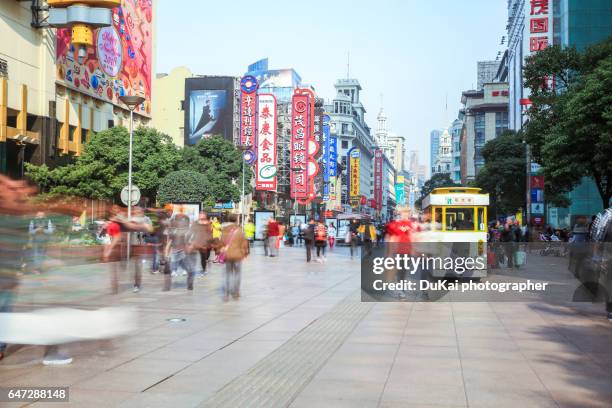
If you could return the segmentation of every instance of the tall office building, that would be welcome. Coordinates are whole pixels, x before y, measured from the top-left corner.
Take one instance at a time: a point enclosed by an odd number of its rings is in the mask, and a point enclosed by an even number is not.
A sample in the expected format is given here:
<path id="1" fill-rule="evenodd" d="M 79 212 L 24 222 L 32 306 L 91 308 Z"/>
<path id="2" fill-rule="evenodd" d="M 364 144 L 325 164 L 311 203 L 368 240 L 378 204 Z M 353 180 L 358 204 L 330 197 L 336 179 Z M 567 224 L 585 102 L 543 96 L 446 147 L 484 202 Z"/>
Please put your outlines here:
<path id="1" fill-rule="evenodd" d="M 437 159 L 439 148 L 440 138 L 442 134 L 442 130 L 432 130 L 430 133 L 430 168 L 431 170 L 437 161 Z"/>

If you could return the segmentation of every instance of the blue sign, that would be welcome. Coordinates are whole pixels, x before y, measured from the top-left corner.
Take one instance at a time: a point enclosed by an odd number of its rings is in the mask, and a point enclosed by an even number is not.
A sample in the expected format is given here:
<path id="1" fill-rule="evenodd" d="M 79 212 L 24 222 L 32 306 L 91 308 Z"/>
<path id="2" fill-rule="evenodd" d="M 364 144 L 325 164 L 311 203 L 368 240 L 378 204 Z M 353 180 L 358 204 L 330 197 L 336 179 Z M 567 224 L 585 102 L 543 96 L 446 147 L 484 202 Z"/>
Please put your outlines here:
<path id="1" fill-rule="evenodd" d="M 405 191 L 405 184 L 403 183 L 399 183 L 395 184 L 395 189 L 396 201 L 397 205 L 403 206 L 406 204 Z"/>
<path id="2" fill-rule="evenodd" d="M 243 92 L 248 93 L 252 93 L 256 91 L 258 86 L 258 84 L 257 80 L 254 76 L 250 75 L 247 75 L 241 78 L 241 88 Z"/>
<path id="3" fill-rule="evenodd" d="M 323 193 L 322 197 L 323 201 L 329 201 L 330 191 L 330 144 L 331 140 L 330 131 L 330 119 L 329 115 L 323 115 L 322 119 L 323 123 L 322 127 L 323 161 L 322 159 L 323 171 Z"/>
<path id="4" fill-rule="evenodd" d="M 534 203 L 540 203 L 544 202 L 544 191 L 545 190 L 541 189 L 532 188 L 530 191 L 531 198 L 531 202 Z"/>
<path id="5" fill-rule="evenodd" d="M 337 138 L 335 137 L 329 137 L 330 141 L 329 152 L 329 176 L 332 177 L 337 177 Z"/>
<path id="6" fill-rule="evenodd" d="M 256 159 L 256 157 L 255 153 L 251 150 L 247 150 L 243 153 L 243 157 L 244 161 L 250 165 L 253 164 Z"/>

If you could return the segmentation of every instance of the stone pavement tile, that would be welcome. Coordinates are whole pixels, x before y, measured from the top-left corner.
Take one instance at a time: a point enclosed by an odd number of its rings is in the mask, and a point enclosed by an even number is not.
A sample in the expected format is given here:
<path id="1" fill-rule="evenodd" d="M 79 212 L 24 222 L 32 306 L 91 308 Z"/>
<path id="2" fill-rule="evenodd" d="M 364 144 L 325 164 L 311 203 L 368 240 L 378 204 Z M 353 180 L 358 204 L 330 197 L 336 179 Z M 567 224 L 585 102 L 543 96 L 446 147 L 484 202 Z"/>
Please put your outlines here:
<path id="1" fill-rule="evenodd" d="M 403 402 L 382 402 L 377 408 L 461 408 L 466 406 L 464 405 L 456 405 L 422 404 L 415 404 Z"/>
<path id="2" fill-rule="evenodd" d="M 328 362 L 314 377 L 318 380 L 336 380 L 362 382 L 379 382 L 384 383 L 386 380 L 392 364 L 391 359 L 384 365 L 357 364 Z"/>
<path id="3" fill-rule="evenodd" d="M 58 408 L 62 407 L 79 408 L 105 408 L 114 407 L 133 396 L 137 394 L 133 393 L 115 390 L 111 391 L 106 390 L 102 391 L 98 390 L 82 389 L 75 387 L 70 387 L 68 404 L 38 402 L 28 406 L 29 407 L 40 408 Z"/>
<path id="4" fill-rule="evenodd" d="M 437 358 L 444 359 L 459 359 L 459 349 L 455 346 L 416 346 L 403 342 L 398 349 L 397 358 L 400 359 L 408 359 L 412 358 L 419 359 L 433 359 Z"/>
<path id="5" fill-rule="evenodd" d="M 311 399 L 316 398 L 325 399 L 354 400 L 378 401 L 384 386 L 384 381 L 371 382 L 363 381 L 350 381 L 322 379 L 315 378 L 310 382 L 298 396 L 298 398 Z"/>
<path id="6" fill-rule="evenodd" d="M 583 387 L 572 387 L 565 389 L 551 389 L 550 393 L 556 402 L 558 407 L 563 408 L 608 408 L 612 406 L 612 396 L 608 395 L 601 395 Z"/>
<path id="7" fill-rule="evenodd" d="M 98 372 L 95 367 L 83 368 L 75 368 L 70 366 L 60 367 L 50 367 L 42 366 L 41 369 L 34 371 L 28 373 L 2 382 L 3 385 L 28 386 L 26 387 L 41 386 L 69 386 L 78 382 L 83 379 L 89 378 L 95 376 Z"/>
<path id="8" fill-rule="evenodd" d="M 126 408 L 165 408 L 169 407 L 182 408 L 190 408 L 198 406 L 205 398 L 201 395 L 197 394 L 183 393 L 176 392 L 172 393 L 143 392 L 145 393 L 139 393 L 128 399 L 120 403 L 117 407 Z"/>
<path id="9" fill-rule="evenodd" d="M 192 363 L 179 360 L 158 359 L 143 357 L 122 364 L 114 368 L 113 371 L 120 372 L 132 372 L 136 374 L 139 373 L 144 372 L 169 375 L 173 374 L 189 366 Z"/>
<path id="10" fill-rule="evenodd" d="M 314 408 L 312 407 L 321 408 L 378 408 L 378 400 L 372 400 L 340 399 L 325 398 L 305 396 L 298 396 L 288 408 Z"/>
<path id="11" fill-rule="evenodd" d="M 459 348 L 462 350 L 466 348 L 490 348 L 495 349 L 501 351 L 519 351 L 519 349 L 515 342 L 511 339 L 505 338 L 493 338 L 487 337 L 481 338 L 463 337 L 459 337 L 458 342 Z"/>
<path id="12" fill-rule="evenodd" d="M 397 345 L 374 344 L 356 343 L 344 343 L 329 360 L 328 364 L 334 363 L 349 364 L 365 364 L 373 366 L 388 366 L 394 360 L 397 349 Z"/>
<path id="13" fill-rule="evenodd" d="M 493 374 L 498 373 L 505 373 L 508 375 L 527 375 L 533 373 L 534 370 L 530 367 L 529 362 L 523 357 L 515 359 L 498 359 L 484 358 L 478 357 L 480 358 L 461 358 L 461 366 L 464 371 L 476 371 L 484 373 L 489 373 Z"/>
<path id="14" fill-rule="evenodd" d="M 201 396 L 203 401 L 211 396 L 234 378 L 241 373 L 234 369 L 230 369 L 224 370 L 218 369 L 214 371 L 210 370 L 197 372 L 182 372 L 167 379 L 157 384 L 144 393 L 182 394 L 183 393 Z"/>
<path id="15" fill-rule="evenodd" d="M 431 405 L 454 406 L 467 407 L 465 391 L 461 380 L 453 382 L 444 382 L 436 381 L 435 377 L 432 378 L 416 376 L 410 377 L 402 376 L 398 376 L 396 380 L 388 382 L 383 393 L 381 401 L 381 405 L 394 403 L 397 404 L 413 404 L 417 406 L 421 404 Z"/>
<path id="16" fill-rule="evenodd" d="M 523 359 L 523 355 L 520 350 L 500 350 L 493 347 L 476 347 L 464 346 L 460 348 L 461 359 L 477 359 L 484 358 L 482 359 L 501 360 L 510 360 L 514 361 Z"/>
<path id="17" fill-rule="evenodd" d="M 406 332 L 402 340 L 402 346 L 407 345 L 405 346 L 416 347 L 420 346 L 427 347 L 458 347 L 458 342 L 456 337 L 449 337 L 416 335 L 410 332 Z"/>
<path id="18" fill-rule="evenodd" d="M 466 390 L 470 408 L 489 408 L 493 407 L 498 408 L 559 408 L 550 394 L 545 390 L 522 389 L 497 387 L 492 389 L 478 386 L 473 387 L 470 385 Z"/>
<path id="19" fill-rule="evenodd" d="M 189 362 L 194 362 L 200 360 L 217 349 L 193 349 L 178 347 L 170 343 L 170 345 L 157 349 L 145 354 L 139 355 L 142 357 L 164 360 L 177 360 Z"/>
<path id="20" fill-rule="evenodd" d="M 96 390 L 105 390 L 110 392 L 115 391 L 136 392 L 140 392 L 152 386 L 167 377 L 167 375 L 158 373 L 144 372 L 135 373 L 131 372 L 122 372 L 111 370 L 75 383 L 78 388 Z"/>
<path id="21" fill-rule="evenodd" d="M 561 353 L 566 352 L 572 353 L 581 351 L 577 346 L 570 342 L 566 340 L 558 340 L 550 339 L 552 340 L 542 339 L 538 340 L 524 339 L 513 339 L 521 351 L 538 351 L 557 352 Z"/>
<path id="22" fill-rule="evenodd" d="M 590 333 L 582 333 L 579 335 L 573 336 L 568 338 L 568 340 L 581 350 L 587 352 L 606 352 L 610 351 L 610 347 L 612 344 L 612 336 L 610 335 L 605 336 L 599 335 L 594 335 Z"/>
<path id="23" fill-rule="evenodd" d="M 404 336 L 420 336 L 436 338 L 441 337 L 445 337 L 456 338 L 456 334 L 455 329 L 452 325 L 447 325 L 439 326 L 433 325 L 429 326 L 425 324 L 415 325 L 409 322 L 404 331 Z"/>

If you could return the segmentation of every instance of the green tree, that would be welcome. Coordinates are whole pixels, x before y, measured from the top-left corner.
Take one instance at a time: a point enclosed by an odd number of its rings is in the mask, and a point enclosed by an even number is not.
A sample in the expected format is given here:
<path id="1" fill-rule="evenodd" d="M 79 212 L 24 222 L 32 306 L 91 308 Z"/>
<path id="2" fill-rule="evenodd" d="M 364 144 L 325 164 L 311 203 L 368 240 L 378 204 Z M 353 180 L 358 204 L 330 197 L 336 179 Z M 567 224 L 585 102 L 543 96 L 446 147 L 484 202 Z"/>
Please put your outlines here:
<path id="1" fill-rule="evenodd" d="M 239 201 L 242 187 L 242 153 L 229 141 L 221 137 L 215 136 L 209 138 L 201 139 L 195 146 L 186 146 L 183 150 L 181 169 L 200 173 L 206 178 L 208 188 L 205 201 L 214 203 L 221 201 Z M 252 176 L 251 166 L 246 165 L 245 174 L 245 193 L 251 192 L 250 183 Z"/>
<path id="2" fill-rule="evenodd" d="M 192 203 L 199 203 L 203 202 L 207 199 L 210 186 L 205 176 L 197 172 L 182 170 L 170 173 L 160 181 L 157 197 L 158 201 L 162 205 L 169 203 L 179 203 L 183 202 Z"/>
<path id="3" fill-rule="evenodd" d="M 529 121 L 526 127 L 526 138 L 531 147 L 534 160 L 543 165 L 542 173 L 545 177 L 546 199 L 556 205 L 567 206 L 569 202 L 564 194 L 576 187 L 585 176 L 595 180 L 604 207 L 608 207 L 612 193 L 612 36 L 610 38 L 579 53 L 573 48 L 550 47 L 528 58 L 524 73 L 526 86 L 530 88 L 532 105 L 529 110 Z M 544 86 L 543 78 L 554 78 L 556 87 Z"/>
<path id="4" fill-rule="evenodd" d="M 98 199 L 110 199 L 118 197 L 121 190 L 128 183 L 128 160 L 129 132 L 123 127 L 114 127 L 101 132 L 92 137 L 91 141 L 85 144 L 83 153 L 70 164 L 51 169 L 46 166 L 27 165 L 27 177 L 40 186 L 43 192 L 51 196 L 62 195 L 70 195 Z M 154 200 L 161 178 L 176 169 L 181 159 L 180 151 L 172 142 L 170 137 L 151 128 L 141 127 L 134 131 L 133 150 L 133 183 L 139 187 L 143 196 Z"/>
<path id="5" fill-rule="evenodd" d="M 497 216 L 503 214 L 515 214 L 525 203 L 525 193 L 526 167 L 525 146 L 522 135 L 509 131 L 486 143 L 481 152 L 486 163 L 475 178 L 474 186 L 481 188 L 490 195 L 490 207 L 489 214 Z"/>
<path id="6" fill-rule="evenodd" d="M 422 199 L 432 192 L 435 188 L 448 187 L 455 187 L 461 185 L 454 183 L 449 174 L 445 173 L 439 173 L 433 175 L 430 179 L 426 181 L 421 189 L 421 196 L 414 202 L 417 207 L 421 205 Z"/>

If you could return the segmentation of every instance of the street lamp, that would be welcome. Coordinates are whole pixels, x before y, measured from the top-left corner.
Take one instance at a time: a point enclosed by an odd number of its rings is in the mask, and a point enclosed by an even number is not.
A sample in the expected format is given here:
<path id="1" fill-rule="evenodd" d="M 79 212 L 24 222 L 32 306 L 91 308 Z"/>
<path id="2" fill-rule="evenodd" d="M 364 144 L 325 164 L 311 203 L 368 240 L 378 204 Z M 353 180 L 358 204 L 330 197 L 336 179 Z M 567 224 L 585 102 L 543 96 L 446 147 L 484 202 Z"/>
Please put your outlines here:
<path id="1" fill-rule="evenodd" d="M 118 98 L 127 106 L 130 111 L 130 123 L 129 146 L 128 184 L 128 220 L 131 221 L 132 193 L 132 167 L 133 145 L 133 113 L 135 108 L 143 102 L 144 102 L 145 98 L 138 96 L 125 95 Z M 131 234 L 128 234 L 127 245 L 127 256 L 129 262 L 131 248 L 130 247 Z"/>

